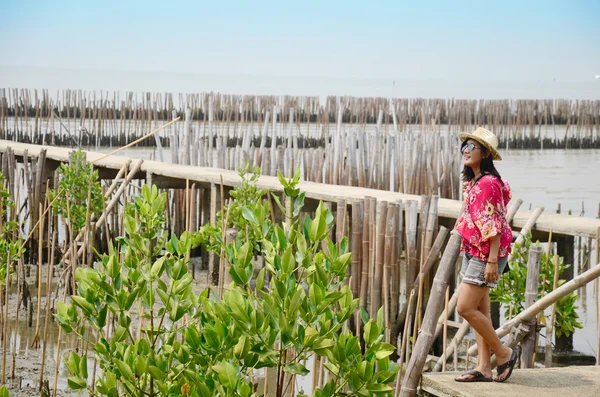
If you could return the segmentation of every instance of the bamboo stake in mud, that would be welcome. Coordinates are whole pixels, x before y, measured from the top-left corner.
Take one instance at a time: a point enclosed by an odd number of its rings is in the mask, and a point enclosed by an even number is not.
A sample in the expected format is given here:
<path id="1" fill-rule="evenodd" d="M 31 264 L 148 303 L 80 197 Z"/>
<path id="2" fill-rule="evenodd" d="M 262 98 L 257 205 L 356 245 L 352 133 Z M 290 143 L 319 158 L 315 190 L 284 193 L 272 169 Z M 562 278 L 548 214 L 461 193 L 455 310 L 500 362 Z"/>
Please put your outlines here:
<path id="1" fill-rule="evenodd" d="M 20 258 L 17 264 L 17 278 L 16 276 L 17 284 L 17 293 L 16 310 L 15 323 L 18 328 L 19 321 L 19 317 L 21 302 L 22 297 L 24 293 L 24 289 L 27 285 L 24 277 L 22 281 L 20 276 L 24 276 L 24 273 L 22 258 Z M 19 338 L 15 336 L 13 343 L 12 360 L 12 368 L 11 379 L 15 379 L 16 356 L 17 354 L 17 342 Z"/>
<path id="2" fill-rule="evenodd" d="M 6 384 L 6 369 L 7 337 L 8 310 L 9 300 L 9 289 L 10 273 L 8 267 L 11 262 L 10 251 L 7 257 L 7 269 L 4 288 L 5 288 L 4 310 L 4 314 L 2 336 L 2 345 L 3 349 L 2 362 L 2 384 Z"/>
<path id="3" fill-rule="evenodd" d="M 55 244 L 57 237 L 57 233 L 56 229 L 53 233 L 52 238 L 49 242 L 51 246 L 51 254 L 49 257 L 49 263 L 47 273 L 46 304 L 44 324 L 43 338 L 42 361 L 40 371 L 40 375 L 39 390 L 41 390 L 43 386 L 44 372 L 45 359 L 47 347 L 48 329 L 48 323 L 51 316 L 50 313 L 51 308 L 50 305 L 51 301 L 50 297 L 51 293 L 51 286 L 53 270 L 54 266 Z M 51 219 L 51 214 L 48 218 Z"/>
<path id="4" fill-rule="evenodd" d="M 59 331 L 57 341 L 57 347 L 55 361 L 54 381 L 53 388 L 53 397 L 56 397 L 57 393 L 57 389 L 58 375 L 60 365 L 60 356 L 62 344 L 62 327 L 59 327 Z M 65 278 L 64 285 L 63 302 L 66 302 L 67 292 L 67 282 Z"/>
<path id="5" fill-rule="evenodd" d="M 554 331 L 554 327 L 556 312 L 556 301 L 552 306 L 551 315 L 550 320 L 547 319 L 546 337 L 545 352 L 545 367 L 548 368 L 552 367 L 552 343 Z M 559 257 L 557 254 L 554 258 L 554 269 L 553 292 L 558 287 L 559 269 Z M 599 279 L 595 279 L 595 283 L 597 283 Z"/>
<path id="6" fill-rule="evenodd" d="M 43 249 L 44 227 L 45 225 L 43 213 L 44 213 L 42 204 L 40 202 L 39 209 L 39 218 L 41 222 L 39 228 L 38 259 L 38 283 L 37 306 L 36 325 L 33 345 L 35 348 L 39 347 L 40 316 L 41 307 L 41 303 L 42 275 Z"/>

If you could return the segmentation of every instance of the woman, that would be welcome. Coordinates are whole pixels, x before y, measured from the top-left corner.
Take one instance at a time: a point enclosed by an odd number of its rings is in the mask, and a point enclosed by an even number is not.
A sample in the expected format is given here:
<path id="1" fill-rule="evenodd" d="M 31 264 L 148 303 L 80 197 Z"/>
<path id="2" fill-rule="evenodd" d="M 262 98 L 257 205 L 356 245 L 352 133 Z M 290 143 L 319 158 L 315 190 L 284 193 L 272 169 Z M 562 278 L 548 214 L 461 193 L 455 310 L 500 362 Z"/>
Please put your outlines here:
<path id="1" fill-rule="evenodd" d="M 512 239 L 511 229 L 506 220 L 506 206 L 511 196 L 510 187 L 501 178 L 492 161 L 502 159 L 498 151 L 498 140 L 494 134 L 483 128 L 478 128 L 472 133 L 459 135 L 464 164 L 463 174 L 464 188 L 464 211 L 457 224 L 457 230 L 463 238 L 461 248 L 464 254 L 461 272 L 462 280 L 456 311 L 475 329 L 478 352 L 478 366 L 454 380 L 461 382 L 504 382 L 510 377 L 518 356 L 517 351 L 503 345 L 495 332 L 491 321 L 489 291 L 497 286 L 497 282 L 506 265 Z M 496 354 L 498 367 L 496 377 L 492 379 L 491 358 L 491 350 Z"/>

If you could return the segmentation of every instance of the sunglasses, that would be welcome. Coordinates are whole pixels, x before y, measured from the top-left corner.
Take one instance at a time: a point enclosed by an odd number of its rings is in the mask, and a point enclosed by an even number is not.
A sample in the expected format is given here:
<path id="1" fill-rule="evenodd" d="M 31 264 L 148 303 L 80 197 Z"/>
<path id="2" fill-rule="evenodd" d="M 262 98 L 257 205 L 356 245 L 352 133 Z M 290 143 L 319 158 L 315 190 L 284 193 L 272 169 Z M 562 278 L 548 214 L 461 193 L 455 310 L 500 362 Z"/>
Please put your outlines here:
<path id="1" fill-rule="evenodd" d="M 469 152 L 471 152 L 476 149 L 481 149 L 481 147 L 474 145 L 476 144 L 470 143 L 469 144 L 461 148 L 461 153 L 465 154 L 464 153 L 468 148 Z"/>

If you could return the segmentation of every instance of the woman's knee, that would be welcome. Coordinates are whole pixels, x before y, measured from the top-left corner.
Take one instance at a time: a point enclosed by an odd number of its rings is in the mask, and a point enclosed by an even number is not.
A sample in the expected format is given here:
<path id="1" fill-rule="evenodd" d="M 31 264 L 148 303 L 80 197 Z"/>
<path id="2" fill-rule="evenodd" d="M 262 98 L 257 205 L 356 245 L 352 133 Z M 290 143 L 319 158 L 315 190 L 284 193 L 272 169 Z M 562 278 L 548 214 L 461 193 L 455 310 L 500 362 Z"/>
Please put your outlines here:
<path id="1" fill-rule="evenodd" d="M 464 318 L 468 318 L 475 309 L 476 311 L 476 307 L 474 307 L 472 303 L 467 300 L 463 300 L 459 299 L 457 303 L 457 311 L 460 316 Z"/>

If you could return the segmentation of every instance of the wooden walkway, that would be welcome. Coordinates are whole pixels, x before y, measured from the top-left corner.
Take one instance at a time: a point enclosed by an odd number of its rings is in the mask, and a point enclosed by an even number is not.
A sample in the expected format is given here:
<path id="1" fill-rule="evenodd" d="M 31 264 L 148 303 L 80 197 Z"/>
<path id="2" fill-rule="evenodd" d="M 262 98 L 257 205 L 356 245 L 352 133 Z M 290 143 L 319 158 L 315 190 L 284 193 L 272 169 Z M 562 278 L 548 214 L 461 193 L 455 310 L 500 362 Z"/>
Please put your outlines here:
<path id="1" fill-rule="evenodd" d="M 187 180 L 200 186 L 208 187 L 222 183 L 228 188 L 240 184 L 240 179 L 236 171 L 174 164 L 145 160 L 141 166 L 139 178 L 151 179 L 153 183 L 163 187 L 177 187 L 184 188 Z M 420 196 L 357 187 L 306 182 L 301 182 L 299 188 L 306 193 L 307 199 L 335 202 L 343 200 L 361 199 L 368 196 L 375 197 L 380 201 L 394 202 L 400 200 L 413 200 L 420 203 Z M 585 218 L 544 212 L 537 221 L 534 230 L 545 234 L 552 230 L 553 236 L 578 236 L 595 238 L 600 225 L 600 219 Z M 46 149 L 47 161 L 67 162 L 69 153 L 74 149 L 20 143 L 0 139 L 0 151 L 4 152 L 9 146 L 19 158 L 26 153 L 36 158 L 41 150 Z M 136 161 L 137 159 L 114 155 L 94 163 L 105 177 L 116 174 L 127 161 Z M 438 216 L 451 220 L 459 217 L 461 202 L 447 199 L 439 199 Z M 277 177 L 261 176 L 258 187 L 278 192 L 282 190 Z M 512 226 L 514 230 L 520 230 L 534 211 L 519 210 L 513 219 Z M 100 158 L 106 154 L 86 151 L 89 162 Z"/>
<path id="2" fill-rule="evenodd" d="M 461 374 L 457 372 L 435 373 L 425 373 L 422 379 L 421 390 L 423 396 L 456 397 L 490 397 L 495 396 L 518 397 L 585 397 L 600 396 L 600 366 L 576 366 L 568 367 L 546 368 L 515 370 L 509 381 L 505 383 L 457 383 L 453 379 Z"/>

